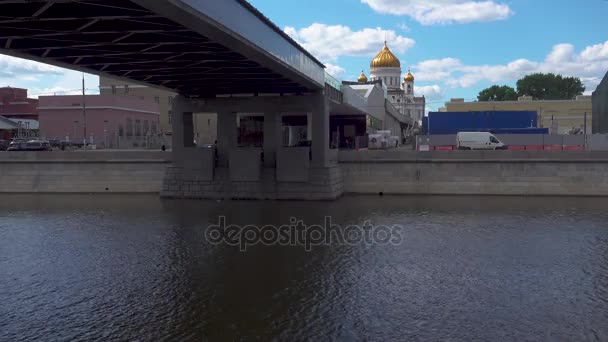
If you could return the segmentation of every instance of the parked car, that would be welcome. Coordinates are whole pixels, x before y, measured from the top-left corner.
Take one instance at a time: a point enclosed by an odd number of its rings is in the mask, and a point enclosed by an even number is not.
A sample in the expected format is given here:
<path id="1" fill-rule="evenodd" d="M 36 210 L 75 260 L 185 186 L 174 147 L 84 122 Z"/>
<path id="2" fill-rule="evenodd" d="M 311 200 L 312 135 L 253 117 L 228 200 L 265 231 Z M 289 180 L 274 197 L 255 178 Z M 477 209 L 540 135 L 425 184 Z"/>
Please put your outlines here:
<path id="1" fill-rule="evenodd" d="M 12 141 L 7 149 L 7 151 L 25 151 L 27 150 L 25 141 Z"/>
<path id="2" fill-rule="evenodd" d="M 55 148 L 60 148 L 61 146 L 61 141 L 57 139 L 49 139 L 48 141 L 51 147 Z"/>
<path id="3" fill-rule="evenodd" d="M 458 132 L 456 137 L 457 143 L 457 148 L 460 150 L 500 150 L 507 149 L 507 146 L 492 134 L 488 132 Z"/>
<path id="4" fill-rule="evenodd" d="M 52 148 L 49 142 L 50 141 L 36 140 L 29 140 L 25 145 L 26 150 L 29 151 L 52 151 Z"/>
<path id="5" fill-rule="evenodd" d="M 10 145 L 10 142 L 6 140 L 0 140 L 0 151 L 6 151 Z"/>

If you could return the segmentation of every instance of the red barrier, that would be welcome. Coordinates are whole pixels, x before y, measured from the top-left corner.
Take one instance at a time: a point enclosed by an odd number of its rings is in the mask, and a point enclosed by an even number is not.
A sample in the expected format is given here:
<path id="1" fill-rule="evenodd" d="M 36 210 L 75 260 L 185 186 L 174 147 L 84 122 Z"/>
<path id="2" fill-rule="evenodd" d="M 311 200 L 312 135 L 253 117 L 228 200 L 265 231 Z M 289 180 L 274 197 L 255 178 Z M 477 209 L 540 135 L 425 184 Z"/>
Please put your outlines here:
<path id="1" fill-rule="evenodd" d="M 545 145 L 543 149 L 546 150 L 563 150 L 563 146 L 561 145 Z"/>
<path id="2" fill-rule="evenodd" d="M 525 148 L 525 150 L 543 150 L 544 145 L 526 145 Z"/>
<path id="3" fill-rule="evenodd" d="M 510 145 L 506 147 L 508 148 L 506 149 L 511 150 L 516 150 L 521 151 L 526 149 L 526 146 L 520 145 L 513 145 L 515 146 Z"/>
<path id="4" fill-rule="evenodd" d="M 435 150 L 443 151 L 447 151 L 454 150 L 454 146 L 435 146 Z"/>
<path id="5" fill-rule="evenodd" d="M 568 146 L 568 145 L 563 147 L 563 150 L 584 150 L 584 146 L 580 145 L 572 145 Z"/>

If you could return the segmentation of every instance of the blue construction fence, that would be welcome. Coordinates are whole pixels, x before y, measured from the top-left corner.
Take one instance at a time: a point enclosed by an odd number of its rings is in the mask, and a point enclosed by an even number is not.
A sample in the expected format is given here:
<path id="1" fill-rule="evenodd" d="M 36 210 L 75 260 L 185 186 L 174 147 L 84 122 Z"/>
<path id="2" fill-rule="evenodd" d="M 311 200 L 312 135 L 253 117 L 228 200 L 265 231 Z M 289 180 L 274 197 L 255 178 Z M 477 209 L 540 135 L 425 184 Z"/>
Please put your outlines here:
<path id="1" fill-rule="evenodd" d="M 458 132 L 473 131 L 477 131 L 490 132 L 494 134 L 549 134 L 549 128 L 538 128 L 537 111 L 472 111 L 470 112 L 430 112 L 427 117 L 423 117 L 422 124 L 423 134 L 428 135 L 436 135 L 457 134 Z"/>

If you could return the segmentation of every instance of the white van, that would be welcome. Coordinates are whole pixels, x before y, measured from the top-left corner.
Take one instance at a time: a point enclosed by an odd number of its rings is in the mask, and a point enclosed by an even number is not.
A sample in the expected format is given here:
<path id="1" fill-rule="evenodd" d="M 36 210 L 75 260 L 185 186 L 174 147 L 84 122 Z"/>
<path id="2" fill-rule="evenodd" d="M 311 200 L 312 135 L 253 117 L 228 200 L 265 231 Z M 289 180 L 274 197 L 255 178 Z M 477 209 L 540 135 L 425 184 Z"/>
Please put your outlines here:
<path id="1" fill-rule="evenodd" d="M 492 134 L 488 132 L 459 132 L 456 137 L 457 143 L 457 149 L 462 150 L 502 150 L 508 147 Z"/>

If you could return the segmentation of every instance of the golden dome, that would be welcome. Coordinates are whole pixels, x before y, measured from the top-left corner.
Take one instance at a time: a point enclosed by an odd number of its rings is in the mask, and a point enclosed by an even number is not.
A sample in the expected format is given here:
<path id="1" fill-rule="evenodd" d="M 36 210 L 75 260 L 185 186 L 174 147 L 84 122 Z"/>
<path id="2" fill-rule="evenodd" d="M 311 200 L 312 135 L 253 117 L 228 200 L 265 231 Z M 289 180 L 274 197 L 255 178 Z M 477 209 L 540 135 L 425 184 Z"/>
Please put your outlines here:
<path id="1" fill-rule="evenodd" d="M 386 41 L 383 48 L 378 54 L 377 54 L 371 62 L 370 65 L 371 68 L 377 68 L 392 67 L 396 68 L 400 67 L 400 62 L 398 58 L 393 54 L 387 46 Z"/>
<path id="2" fill-rule="evenodd" d="M 357 80 L 360 83 L 365 83 L 369 80 L 368 79 L 364 73 L 364 72 L 363 70 Z"/>
<path id="3" fill-rule="evenodd" d="M 411 73 L 409 69 L 408 70 L 408 71 L 404 78 L 404 81 L 409 82 L 414 82 L 414 77 Z"/>

